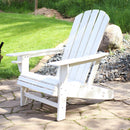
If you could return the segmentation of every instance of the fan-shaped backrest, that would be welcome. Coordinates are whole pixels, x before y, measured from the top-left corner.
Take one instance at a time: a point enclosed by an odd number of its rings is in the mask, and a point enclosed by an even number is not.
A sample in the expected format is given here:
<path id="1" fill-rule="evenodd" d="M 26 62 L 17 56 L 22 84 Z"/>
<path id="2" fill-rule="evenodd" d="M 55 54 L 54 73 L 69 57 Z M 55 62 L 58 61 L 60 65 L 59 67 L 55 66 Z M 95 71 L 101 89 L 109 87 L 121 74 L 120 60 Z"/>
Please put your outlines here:
<path id="1" fill-rule="evenodd" d="M 90 10 L 80 14 L 76 17 L 74 22 L 72 28 L 68 41 L 68 43 L 66 47 L 63 55 L 63 59 L 67 59 L 80 57 L 89 55 L 94 54 L 96 54 L 103 36 L 105 29 L 109 21 L 109 17 L 104 11 L 94 10 Z M 69 80 L 74 80 L 82 82 L 85 82 L 86 79 L 90 68 L 91 63 L 86 63 L 88 64 L 85 64 L 73 67 L 70 70 Z"/>

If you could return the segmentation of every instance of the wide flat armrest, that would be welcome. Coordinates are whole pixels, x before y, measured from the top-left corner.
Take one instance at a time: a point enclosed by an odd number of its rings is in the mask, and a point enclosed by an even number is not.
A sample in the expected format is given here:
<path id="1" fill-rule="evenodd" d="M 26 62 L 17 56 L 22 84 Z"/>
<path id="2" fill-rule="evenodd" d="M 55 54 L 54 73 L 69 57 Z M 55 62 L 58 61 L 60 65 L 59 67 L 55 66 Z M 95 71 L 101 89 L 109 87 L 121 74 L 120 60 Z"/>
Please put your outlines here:
<path id="1" fill-rule="evenodd" d="M 48 64 L 50 65 L 59 66 L 70 65 L 68 66 L 73 66 L 86 63 L 96 61 L 101 59 L 110 54 L 106 53 L 99 53 L 97 54 L 96 54 L 88 56 L 78 58 L 68 59 L 63 60 L 55 62 L 52 62 Z"/>
<path id="2" fill-rule="evenodd" d="M 11 56 L 9 57 L 18 56 L 23 56 L 34 57 L 41 56 L 50 55 L 63 52 L 63 48 L 64 50 L 63 46 L 62 48 L 58 48 L 48 49 L 40 50 L 32 51 L 22 52 L 14 53 L 6 54 L 6 56 Z"/>

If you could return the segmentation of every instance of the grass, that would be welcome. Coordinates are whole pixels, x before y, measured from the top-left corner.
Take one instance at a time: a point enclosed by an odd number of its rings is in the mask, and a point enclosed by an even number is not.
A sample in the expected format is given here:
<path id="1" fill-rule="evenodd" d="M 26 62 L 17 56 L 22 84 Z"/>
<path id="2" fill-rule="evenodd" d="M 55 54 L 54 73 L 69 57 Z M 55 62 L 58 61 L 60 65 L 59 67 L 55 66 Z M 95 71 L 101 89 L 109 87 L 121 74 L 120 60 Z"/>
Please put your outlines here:
<path id="1" fill-rule="evenodd" d="M 68 17 L 73 17 L 84 11 L 92 9 L 100 9 L 105 11 L 110 17 L 110 23 L 118 25 L 122 30 L 123 33 L 127 33 L 126 32 L 130 33 L 130 13 L 130 0 L 38 0 L 38 8 L 46 7 L 48 8 L 55 9 L 60 12 L 63 16 Z M 34 10 L 34 2 L 36 1 L 32 0 L 4 0 L 2 1 L 0 0 L 0 9 L 7 12 L 13 12 L 24 13 L 33 12 Z M 9 2 L 9 1 L 10 1 L 10 5 Z"/>
<path id="2" fill-rule="evenodd" d="M 12 78 L 16 78 L 19 74 L 18 68 L 16 64 L 12 64 L 11 61 L 16 60 L 16 57 L 7 57 L 6 55 L 7 53 L 11 53 L 27 51 L 38 50 L 42 49 L 53 48 L 66 39 L 69 35 L 70 30 L 72 25 L 72 23 L 59 20 L 58 20 L 54 18 L 49 18 L 42 16 L 37 16 L 26 14 L 6 13 L 0 13 L 0 19 L 1 17 L 0 24 L 0 42 L 4 41 L 4 44 L 2 48 L 2 54 L 3 58 L 0 64 L 0 79 Z M 32 58 L 30 61 L 30 68 L 33 68 L 39 61 L 42 57 L 38 57 L 40 58 Z"/>

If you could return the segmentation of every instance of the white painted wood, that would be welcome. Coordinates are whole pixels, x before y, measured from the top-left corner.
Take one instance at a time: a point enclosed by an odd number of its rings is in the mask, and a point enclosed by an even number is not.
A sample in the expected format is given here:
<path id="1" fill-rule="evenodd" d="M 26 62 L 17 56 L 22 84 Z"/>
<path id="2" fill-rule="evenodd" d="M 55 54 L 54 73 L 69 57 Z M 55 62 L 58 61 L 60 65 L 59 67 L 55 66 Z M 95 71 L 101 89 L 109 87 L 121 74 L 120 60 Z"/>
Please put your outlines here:
<path id="1" fill-rule="evenodd" d="M 67 58 L 71 59 L 69 58 L 74 58 L 75 57 L 76 59 L 77 56 L 77 52 L 79 52 L 79 48 L 80 48 L 82 44 L 80 43 L 82 43 L 82 39 L 84 35 L 84 33 L 86 29 L 88 22 L 90 13 L 92 12 L 90 11 L 87 12 L 88 15 L 84 15 L 81 22 L 78 30 L 77 33 L 73 46 L 70 48 L 72 48 L 71 51 L 70 56 Z M 80 58 L 82 55 L 79 55 Z"/>
<path id="2" fill-rule="evenodd" d="M 106 15 L 107 14 L 102 13 L 99 15 L 102 16 L 102 20 L 101 17 L 98 18 L 96 24 L 95 22 L 95 26 L 93 30 L 97 30 L 98 28 L 98 31 L 96 35 L 95 40 L 92 42 L 94 43 L 90 50 L 89 54 L 94 54 L 92 53 L 97 51 L 100 44 L 102 38 L 105 31 L 105 29 L 109 20 L 109 17 L 106 17 Z M 86 68 L 82 69 L 81 77 L 81 78 L 83 81 L 87 79 L 85 78 L 86 74 L 88 74 L 87 69 L 88 71 L 89 66 L 88 64 L 87 68 L 85 67 L 86 65 L 83 66 Z M 93 37 L 90 38 L 93 39 L 94 39 L 94 35 L 96 33 L 93 33 L 92 37 L 93 35 Z M 90 41 L 88 45 L 90 45 L 92 41 L 93 40 L 90 40 L 91 42 Z M 103 18 L 103 14 L 105 15 Z M 99 24 L 99 22 L 100 23 L 100 27 Z M 81 70 L 79 70 L 80 71 L 81 73 Z M 105 23 L 104 21 L 105 19 Z M 100 22 L 101 21 L 101 24 Z"/>
<path id="3" fill-rule="evenodd" d="M 83 13 L 79 14 L 75 19 L 68 41 L 68 43 L 65 48 L 62 61 L 60 61 L 49 63 L 50 65 L 59 66 L 59 73 L 56 77 L 50 76 L 44 76 L 30 72 L 29 71 L 29 58 L 32 57 L 50 55 L 58 53 L 63 52 L 63 48 L 48 49 L 44 50 L 25 52 L 7 54 L 7 56 L 16 56 L 18 57 L 17 61 L 13 61 L 13 63 L 17 63 L 21 72 L 21 74 L 18 79 L 18 84 L 22 86 L 21 89 L 21 105 L 26 104 L 26 99 L 30 98 L 39 101 L 57 108 L 57 120 L 59 121 L 65 119 L 66 111 L 66 98 L 69 97 L 87 98 L 96 99 L 112 99 L 114 96 L 113 90 L 106 88 L 98 87 L 92 85 L 100 59 L 109 54 L 103 53 L 96 54 L 102 38 L 106 27 L 109 21 L 109 17 L 104 11 L 94 10 L 90 10 Z M 58 96 L 58 103 L 53 102 L 46 99 L 41 98 L 29 93 L 27 93 L 27 89 L 39 92 L 48 94 L 54 96 Z M 87 85 L 85 82 L 92 63 L 95 63 L 91 71 L 89 79 Z"/>
<path id="4" fill-rule="evenodd" d="M 27 91 L 27 88 L 23 87 L 20 87 L 21 98 L 20 99 L 20 106 L 23 106 L 27 104 L 27 96 L 26 98 L 24 93 Z"/>
<path id="5" fill-rule="evenodd" d="M 22 52 L 14 53 L 6 54 L 6 55 L 11 57 L 16 56 L 22 56 L 35 57 L 41 56 L 50 55 L 63 52 L 64 48 L 60 48 L 62 47 L 58 48 L 49 49 L 39 50 L 34 51 Z"/>
<path id="6" fill-rule="evenodd" d="M 92 46 L 92 42 L 91 44 L 89 41 L 93 28 L 94 25 L 97 17 L 97 15 L 99 11 L 97 10 L 95 10 L 91 12 L 89 17 L 90 17 L 88 22 L 86 30 L 85 30 L 83 38 L 80 45 L 81 49 L 79 47 L 77 48 L 77 52 L 79 57 L 83 56 L 87 56 L 88 55 L 84 53 L 88 51 L 89 51 L 90 47 L 88 46 Z M 79 69 L 79 67 L 77 68 L 78 67 L 73 67 L 71 73 L 70 71 L 70 75 L 69 78 L 75 80 L 79 80 L 80 82 L 80 77 L 79 77 L 75 76 L 77 77 L 74 76 L 76 73 L 79 73 L 79 76 L 81 75 L 80 71 L 77 72 L 77 69 Z M 85 15 L 88 15 L 88 12 L 86 12 Z M 81 64 L 82 71 L 84 68 L 83 69 Z M 74 48 L 73 48 L 74 50 L 76 49 Z M 73 55 L 73 52 L 72 53 Z"/>
<path id="7" fill-rule="evenodd" d="M 23 57 L 19 56 L 18 55 L 17 60 L 18 62 L 22 62 L 20 63 L 18 63 L 18 67 L 20 72 L 23 73 L 29 72 L 29 57 L 27 56 L 21 56 Z"/>
<path id="8" fill-rule="evenodd" d="M 113 90 L 112 90 L 108 88 L 104 88 L 100 86 L 101 87 L 97 86 L 89 86 L 85 85 L 84 87 L 81 87 L 79 91 L 77 96 L 76 97 L 80 98 L 95 99 L 100 99 L 104 100 L 113 99 L 114 98 L 114 94 Z"/>
<path id="9" fill-rule="evenodd" d="M 27 97 L 34 100 L 41 102 L 46 104 L 57 108 L 58 106 L 58 104 L 54 102 L 47 99 L 36 96 L 32 94 L 26 92 L 25 95 Z"/>
<path id="10" fill-rule="evenodd" d="M 47 55 L 51 55 L 59 53 L 62 53 L 64 49 L 65 48 L 57 47 L 59 48 L 48 49 L 35 51 L 21 52 L 17 53 L 5 54 L 8 56 L 12 56 L 10 57 L 15 56 L 17 56 L 17 61 L 12 61 L 12 63 L 14 63 L 18 64 L 19 71 L 22 73 L 25 72 L 29 72 L 29 58 L 34 57 L 43 56 Z"/>
<path id="11" fill-rule="evenodd" d="M 50 90 L 54 90 L 56 86 L 57 88 L 58 84 L 51 84 L 48 82 L 49 83 L 45 82 L 47 83 L 40 81 L 38 81 L 34 79 L 30 79 L 30 77 L 26 78 L 21 76 L 19 77 L 19 81 L 27 83 L 30 83 L 35 86 L 35 85 L 41 87 L 39 88 L 44 88 Z M 50 81 L 51 83 L 51 80 Z"/>
<path id="12" fill-rule="evenodd" d="M 77 65 L 86 63 L 91 62 L 102 59 L 103 58 L 109 54 L 107 53 L 98 53 L 98 54 L 87 56 L 81 57 L 83 58 L 78 58 L 68 59 L 60 61 L 54 62 L 49 63 L 50 65 L 59 66 L 69 65 L 71 67 L 72 66 L 76 66 Z"/>
<path id="13" fill-rule="evenodd" d="M 36 81 L 45 84 L 43 83 L 47 84 L 57 86 L 59 82 L 59 78 L 56 76 L 49 76 L 37 74 L 32 72 L 27 72 L 29 73 L 22 73 L 19 77 L 18 79 L 20 80 L 24 80 L 25 77 L 25 80 L 29 78 L 31 81 L 30 81 L 31 83 L 33 79 L 34 80 Z"/>
<path id="14" fill-rule="evenodd" d="M 21 61 L 12 61 L 12 63 L 17 64 L 21 64 L 23 62 Z"/>
<path id="15" fill-rule="evenodd" d="M 63 56 L 62 60 L 63 59 L 68 59 L 72 48 L 74 42 L 77 34 L 77 31 L 80 25 L 81 19 L 82 21 L 83 13 L 82 13 L 77 16 L 76 17 L 73 24 L 70 34 L 67 45 L 66 46 Z"/>
<path id="16" fill-rule="evenodd" d="M 17 84 L 22 85 L 20 86 L 24 86 L 29 89 L 39 92 L 45 93 L 49 95 L 56 96 L 57 96 L 57 87 L 53 90 L 45 89 L 47 88 L 42 88 L 36 85 L 34 85 L 29 82 L 27 82 L 29 83 L 18 80 Z"/>
<path id="17" fill-rule="evenodd" d="M 65 119 L 66 113 L 66 103 L 67 93 L 67 89 L 65 83 L 66 81 L 67 83 L 68 74 L 69 70 L 67 69 L 69 69 L 68 65 L 64 65 L 66 66 L 61 66 L 59 70 L 59 80 L 58 95 L 58 102 L 57 117 L 58 122 L 59 121 Z"/>
<path id="18" fill-rule="evenodd" d="M 88 80 L 87 83 L 89 86 L 92 85 L 95 78 L 96 74 L 97 71 L 99 66 L 100 60 L 98 60 L 94 62 L 90 75 Z"/>

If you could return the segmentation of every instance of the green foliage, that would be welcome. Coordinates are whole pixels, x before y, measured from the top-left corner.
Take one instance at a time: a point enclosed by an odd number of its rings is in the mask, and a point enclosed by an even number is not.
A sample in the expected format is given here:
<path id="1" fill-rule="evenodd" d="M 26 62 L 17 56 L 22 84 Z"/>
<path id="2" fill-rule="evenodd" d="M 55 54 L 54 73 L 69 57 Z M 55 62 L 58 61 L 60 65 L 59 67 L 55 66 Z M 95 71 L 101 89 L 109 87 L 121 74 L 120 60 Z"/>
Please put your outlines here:
<path id="1" fill-rule="evenodd" d="M 19 74 L 18 69 L 16 64 L 13 64 L 10 62 L 16 60 L 16 57 L 7 57 L 6 54 L 11 53 L 27 51 L 38 50 L 42 49 L 53 48 L 57 45 L 62 42 L 68 37 L 72 24 L 72 23 L 59 20 L 58 20 L 54 18 L 47 18 L 43 16 L 37 16 L 26 14 L 3 13 L 2 13 L 0 13 L 0 18 L 3 20 L 0 20 L 0 41 L 2 41 L 5 43 L 2 48 L 2 54 L 3 58 L 0 64 L 0 79 L 5 78 L 13 78 L 18 76 Z M 30 68 L 33 68 L 39 61 L 42 57 L 38 57 L 36 58 L 32 58 L 30 62 Z"/>
<path id="2" fill-rule="evenodd" d="M 115 24 L 120 26 L 123 32 L 130 32 L 130 12 L 129 14 L 130 8 L 130 0 L 38 0 L 39 6 L 39 8 L 43 7 L 52 8 L 57 10 L 65 17 L 73 17 L 82 12 L 86 10 L 93 9 L 100 9 L 105 11 L 110 17 L 111 23 Z M 10 12 L 26 13 L 34 11 L 34 4 L 35 0 L 0 0 L 0 9 L 5 11 Z"/>
<path id="3" fill-rule="evenodd" d="M 57 10 L 63 15 L 66 17 L 73 17 L 80 13 L 81 12 L 85 11 L 87 9 L 91 9 L 93 6 L 93 4 L 99 2 L 96 0 L 39 0 L 39 7 L 43 7 L 44 6 L 48 8 L 52 8 Z"/>
<path id="4" fill-rule="evenodd" d="M 27 11 L 27 13 L 31 11 L 32 10 L 34 10 L 34 0 L 0 0 L 0 9 L 4 10 L 6 12 L 11 12 L 22 13 L 26 13 Z"/>
<path id="5" fill-rule="evenodd" d="M 96 4 L 95 3 L 94 8 L 97 8 L 105 11 L 110 17 L 110 23 L 116 24 L 116 25 L 120 26 L 123 32 L 130 32 L 130 21 L 129 23 L 130 19 L 130 1 L 128 0 L 103 0 L 100 4 Z"/>

